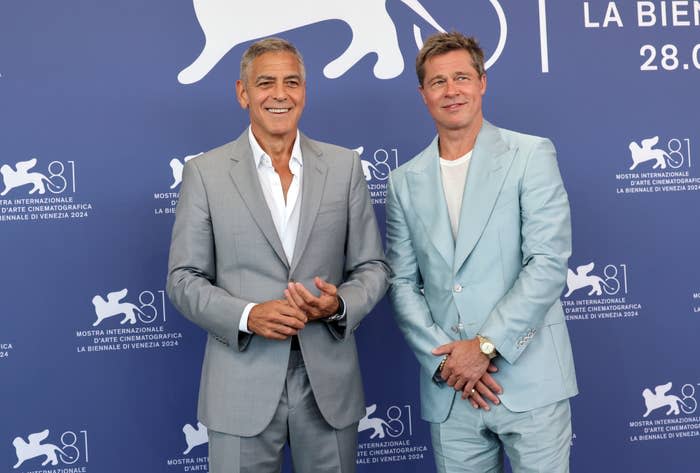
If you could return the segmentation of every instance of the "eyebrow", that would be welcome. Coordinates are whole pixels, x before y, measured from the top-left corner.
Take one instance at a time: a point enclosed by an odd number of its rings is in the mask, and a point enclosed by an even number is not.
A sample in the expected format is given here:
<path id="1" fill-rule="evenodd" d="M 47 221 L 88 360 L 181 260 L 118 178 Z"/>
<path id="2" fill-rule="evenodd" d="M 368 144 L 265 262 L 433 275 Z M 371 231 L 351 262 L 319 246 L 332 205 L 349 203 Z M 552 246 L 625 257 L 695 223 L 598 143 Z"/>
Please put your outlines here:
<path id="1" fill-rule="evenodd" d="M 450 75 L 453 77 L 458 76 L 470 76 L 474 75 L 474 74 L 468 71 L 456 71 Z M 426 79 L 427 83 L 429 83 L 435 80 L 440 79 L 444 79 L 448 77 L 448 75 L 442 74 L 438 74 L 436 75 Z"/>
<path id="2" fill-rule="evenodd" d="M 429 77 L 427 77 L 424 79 L 426 83 L 429 83 L 437 79 L 440 79 L 445 77 L 444 75 L 440 74 Z"/>
<path id="3" fill-rule="evenodd" d="M 261 75 L 257 77 L 256 76 L 255 83 L 258 83 L 262 81 L 274 81 L 278 78 L 277 77 L 268 75 Z M 284 77 L 283 80 L 297 79 L 297 80 L 301 81 L 301 75 L 297 74 L 292 74 L 294 75 L 289 75 Z"/>

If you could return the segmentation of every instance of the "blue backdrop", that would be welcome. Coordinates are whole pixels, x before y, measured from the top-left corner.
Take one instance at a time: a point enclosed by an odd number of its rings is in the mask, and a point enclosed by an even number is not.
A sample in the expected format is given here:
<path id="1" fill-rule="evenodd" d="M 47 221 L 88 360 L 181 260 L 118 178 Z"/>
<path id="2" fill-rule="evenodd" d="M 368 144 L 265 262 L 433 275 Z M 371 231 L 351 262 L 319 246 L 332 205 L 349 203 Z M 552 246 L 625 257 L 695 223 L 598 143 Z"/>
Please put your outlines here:
<path id="1" fill-rule="evenodd" d="M 489 59 L 485 117 L 497 125 L 553 139 L 572 206 L 574 247 L 567 286 L 562 295 L 574 348 L 581 394 L 573 400 L 572 470 L 578 472 L 695 472 L 700 461 L 700 383 L 698 331 L 700 323 L 699 219 L 700 174 L 694 154 L 699 144 L 700 2 L 696 1 L 340 0 L 252 3 L 233 0 L 118 2 L 26 0 L 0 3 L 0 241 L 3 267 L 0 304 L 0 471 L 65 473 L 178 472 L 206 471 L 206 434 L 196 421 L 196 398 L 205 334 L 176 313 L 164 295 L 167 254 L 183 160 L 236 138 L 248 121 L 233 96 L 240 56 L 251 41 L 274 33 L 293 41 L 306 57 L 308 101 L 301 127 L 310 137 L 360 149 L 377 216 L 383 227 L 386 173 L 427 146 L 436 131 L 418 93 L 413 64 L 420 40 L 438 29 L 459 30 L 479 37 Z M 417 364 L 393 323 L 390 306 L 383 300 L 357 333 L 369 407 L 359 429 L 359 472 L 426 472 L 434 469 L 427 428 L 418 411 Z"/>

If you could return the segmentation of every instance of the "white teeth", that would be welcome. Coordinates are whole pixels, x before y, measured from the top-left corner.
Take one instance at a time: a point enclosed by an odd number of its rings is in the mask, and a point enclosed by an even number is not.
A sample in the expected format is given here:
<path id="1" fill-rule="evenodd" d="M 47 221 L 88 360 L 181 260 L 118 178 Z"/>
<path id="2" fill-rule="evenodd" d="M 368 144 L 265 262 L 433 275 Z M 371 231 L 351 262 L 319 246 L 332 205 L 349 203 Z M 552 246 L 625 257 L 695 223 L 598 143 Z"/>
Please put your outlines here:
<path id="1" fill-rule="evenodd" d="M 287 108 L 269 108 L 268 111 L 272 113 L 284 113 L 289 111 L 291 109 Z"/>

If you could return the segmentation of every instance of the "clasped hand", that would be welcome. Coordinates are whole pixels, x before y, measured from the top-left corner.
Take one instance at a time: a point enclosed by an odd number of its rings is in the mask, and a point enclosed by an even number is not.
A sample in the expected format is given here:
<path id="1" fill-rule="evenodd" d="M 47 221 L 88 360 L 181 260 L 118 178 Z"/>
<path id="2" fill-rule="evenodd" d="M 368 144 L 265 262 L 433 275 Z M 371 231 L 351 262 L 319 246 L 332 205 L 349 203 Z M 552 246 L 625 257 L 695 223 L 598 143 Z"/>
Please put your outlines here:
<path id="1" fill-rule="evenodd" d="M 313 280 L 320 293 L 318 297 L 313 295 L 304 285 L 298 282 L 290 282 L 284 292 L 285 299 L 267 301 L 255 305 L 251 310 L 248 317 L 248 329 L 254 333 L 269 339 L 284 340 L 296 334 L 303 329 L 308 321 L 324 318 L 336 313 L 339 307 L 336 286 L 317 277 Z"/>
<path id="2" fill-rule="evenodd" d="M 299 282 L 290 282 L 284 294 L 289 304 L 297 308 L 306 314 L 310 320 L 315 320 L 325 318 L 337 313 L 339 306 L 336 286 L 323 280 L 315 276 L 314 281 L 315 286 L 319 289 L 320 293 L 318 297 L 315 296 Z"/>
<path id="3" fill-rule="evenodd" d="M 498 371 L 497 367 L 480 351 L 478 339 L 471 339 L 452 342 L 435 348 L 432 353 L 437 356 L 449 355 L 440 374 L 443 380 L 457 391 L 462 391 L 462 399 L 469 399 L 474 408 L 482 408 L 486 410 L 491 410 L 486 400 L 498 405 L 500 401 L 496 394 L 502 394 L 502 388 L 490 374 Z"/>

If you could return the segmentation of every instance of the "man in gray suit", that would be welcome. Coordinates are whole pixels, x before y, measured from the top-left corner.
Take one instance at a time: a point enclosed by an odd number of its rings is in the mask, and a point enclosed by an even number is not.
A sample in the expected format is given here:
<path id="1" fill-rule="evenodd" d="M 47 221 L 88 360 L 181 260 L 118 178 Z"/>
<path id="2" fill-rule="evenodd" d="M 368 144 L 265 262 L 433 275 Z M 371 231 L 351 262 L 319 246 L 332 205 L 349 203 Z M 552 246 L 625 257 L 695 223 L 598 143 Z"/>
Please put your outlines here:
<path id="1" fill-rule="evenodd" d="M 285 442 L 290 444 L 295 472 L 355 472 L 357 424 L 364 413 L 364 398 L 353 331 L 385 292 L 389 279 L 377 226 L 358 155 L 350 150 L 311 140 L 296 129 L 305 103 L 305 73 L 302 57 L 292 44 L 273 37 L 254 43 L 243 55 L 236 93 L 241 107 L 249 110 L 250 126 L 238 139 L 186 163 L 171 243 L 167 289 L 172 303 L 190 320 L 208 332 L 199 396 L 198 418 L 209 430 L 210 473 L 264 473 L 280 471 Z"/>

